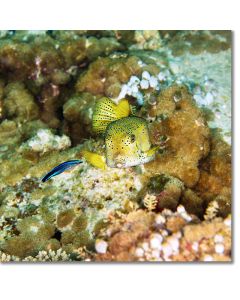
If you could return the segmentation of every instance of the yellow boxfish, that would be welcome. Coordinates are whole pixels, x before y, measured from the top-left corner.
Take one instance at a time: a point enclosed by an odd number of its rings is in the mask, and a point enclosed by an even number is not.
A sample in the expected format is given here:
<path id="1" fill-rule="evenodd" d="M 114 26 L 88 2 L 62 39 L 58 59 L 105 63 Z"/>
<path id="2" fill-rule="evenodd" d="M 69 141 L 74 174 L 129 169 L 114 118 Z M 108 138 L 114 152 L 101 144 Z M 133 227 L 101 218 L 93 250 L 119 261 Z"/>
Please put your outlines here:
<path id="1" fill-rule="evenodd" d="M 146 119 L 131 115 L 131 107 L 127 99 L 122 99 L 117 105 L 110 99 L 105 97 L 97 101 L 93 113 L 93 131 L 98 134 L 104 134 L 105 144 L 105 156 L 85 150 L 82 151 L 82 155 L 88 163 L 98 168 L 105 169 L 107 166 L 113 168 L 125 168 L 140 165 L 155 159 L 155 154 L 159 147 L 160 146 L 151 147 Z M 68 168 L 68 164 L 72 161 L 60 164 L 44 176 L 45 181 L 61 173 L 70 168 L 73 164 Z M 82 161 L 78 161 L 79 165 Z"/>
<path id="2" fill-rule="evenodd" d="M 83 151 L 83 155 L 89 163 L 97 167 L 105 168 L 105 161 L 108 167 L 125 168 L 140 165 L 153 160 L 158 147 L 151 147 L 146 119 L 131 115 L 131 108 L 129 103 L 126 99 L 122 99 L 119 104 L 115 104 L 110 98 L 101 98 L 96 104 L 93 114 L 93 131 L 99 134 L 103 132 L 105 140 L 106 154 L 104 158 L 95 154 L 92 156 L 91 152 Z"/>

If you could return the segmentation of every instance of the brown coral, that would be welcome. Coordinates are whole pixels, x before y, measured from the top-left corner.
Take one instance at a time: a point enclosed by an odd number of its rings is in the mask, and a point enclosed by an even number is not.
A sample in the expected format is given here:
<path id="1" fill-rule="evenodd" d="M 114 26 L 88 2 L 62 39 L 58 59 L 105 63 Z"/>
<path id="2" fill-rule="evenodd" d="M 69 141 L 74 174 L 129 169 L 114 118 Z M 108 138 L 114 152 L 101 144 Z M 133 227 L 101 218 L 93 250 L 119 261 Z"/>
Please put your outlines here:
<path id="1" fill-rule="evenodd" d="M 130 213 L 127 217 L 125 222 L 123 226 L 121 226 L 118 230 L 119 232 L 114 233 L 117 229 L 113 227 L 113 232 L 112 230 L 113 236 L 109 243 L 109 253 L 101 255 L 100 254 L 98 258 L 101 260 L 108 260 L 111 256 L 111 260 L 118 261 L 129 261 L 134 260 L 130 250 L 136 244 L 139 239 L 143 238 L 148 235 L 149 235 L 153 217 L 152 213 L 147 213 L 142 210 L 138 210 L 140 211 Z"/>
<path id="2" fill-rule="evenodd" d="M 70 210 L 66 210 L 59 213 L 57 217 L 57 224 L 58 228 L 62 228 L 67 226 L 72 223 L 75 217 L 75 213 L 74 212 L 72 209 L 68 209 Z"/>
<path id="3" fill-rule="evenodd" d="M 76 84 L 76 90 L 79 92 L 87 92 L 91 93 L 95 95 L 105 95 L 111 98 L 114 98 L 118 96 L 121 90 L 121 84 L 127 82 L 131 75 L 137 75 L 141 72 L 141 67 L 139 66 L 137 57 L 132 56 L 127 58 L 100 58 L 98 59 L 90 65 L 86 73 L 82 74 L 79 78 Z"/>
<path id="4" fill-rule="evenodd" d="M 219 210 L 218 215 L 225 217 L 231 212 L 231 147 L 218 137 L 212 137 L 211 142 L 211 151 L 209 156 L 200 165 L 200 178 L 198 183 L 195 188 L 198 193 L 204 200 L 207 203 L 214 200 L 219 204 Z"/>
<path id="5" fill-rule="evenodd" d="M 6 116 L 10 118 L 15 118 L 20 121 L 24 122 L 32 120 L 37 119 L 39 115 L 39 109 L 32 96 L 22 83 L 16 82 L 17 83 L 12 83 L 7 85 L 4 90 L 4 109 L 6 113 Z"/>
<path id="6" fill-rule="evenodd" d="M 106 231 L 107 247 L 104 253 L 99 252 L 96 256 L 96 260 L 105 261 L 197 261 L 215 261 L 227 261 L 231 260 L 231 229 L 229 225 L 230 216 L 224 220 L 220 218 L 216 218 L 211 221 L 207 221 L 200 223 L 198 219 L 194 218 L 187 214 L 183 207 L 178 206 L 178 211 L 174 213 L 168 210 L 164 210 L 161 214 L 157 214 L 150 212 L 138 211 L 125 216 L 121 222 L 110 225 Z"/>
<path id="7" fill-rule="evenodd" d="M 92 132 L 92 118 L 93 108 L 95 104 L 95 97 L 89 93 L 80 93 L 75 95 L 74 95 L 64 104 L 63 109 L 63 114 L 66 121 L 67 119 L 67 125 L 65 128 L 65 132 L 68 132 L 74 144 L 78 143 L 84 138 L 88 137 Z"/>
<path id="8" fill-rule="evenodd" d="M 145 169 L 152 174 L 161 173 L 169 174 L 182 180 L 186 186 L 190 187 L 195 186 L 199 179 L 199 172 L 198 165 L 199 161 L 207 155 L 209 151 L 209 130 L 199 108 L 197 108 L 191 96 L 185 87 L 172 86 L 162 91 L 157 100 L 157 107 L 155 111 L 155 117 L 161 117 L 164 113 L 165 117 L 162 121 L 156 121 L 151 124 L 150 131 L 153 144 L 158 144 L 161 142 L 160 137 L 164 136 L 168 137 L 165 150 L 163 154 L 157 155 L 157 159 L 145 165 Z"/>
<path id="9" fill-rule="evenodd" d="M 150 210 L 154 210 L 155 209 L 160 211 L 165 208 L 172 209 L 170 210 L 175 210 L 179 202 L 182 193 L 183 187 L 183 183 L 176 178 L 162 174 L 156 176 L 150 177 L 147 187 L 147 192 L 143 200 L 144 205 Z M 152 199 L 152 201 L 148 200 Z"/>

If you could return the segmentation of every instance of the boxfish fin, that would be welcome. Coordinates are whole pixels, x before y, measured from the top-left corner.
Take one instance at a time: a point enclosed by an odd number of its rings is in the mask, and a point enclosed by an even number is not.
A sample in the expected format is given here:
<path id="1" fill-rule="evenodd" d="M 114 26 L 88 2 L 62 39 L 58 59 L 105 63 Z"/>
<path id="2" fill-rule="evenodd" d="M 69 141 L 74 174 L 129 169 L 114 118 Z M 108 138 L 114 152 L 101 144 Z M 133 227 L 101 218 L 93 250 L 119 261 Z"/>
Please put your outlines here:
<path id="1" fill-rule="evenodd" d="M 85 158 L 88 163 L 97 168 L 99 168 L 105 170 L 107 165 L 106 164 L 106 160 L 104 156 L 98 154 L 85 150 L 84 149 L 81 153 L 84 158 Z"/>
<path id="2" fill-rule="evenodd" d="M 93 130 L 94 132 L 99 134 L 104 132 L 109 123 L 128 116 L 131 114 L 131 109 L 128 100 L 124 99 L 120 100 L 119 104 L 115 104 L 110 98 L 104 97 L 97 101 L 94 108 L 93 115 Z"/>
<path id="3" fill-rule="evenodd" d="M 41 180 L 42 182 L 46 182 L 47 181 L 51 178 L 62 173 L 67 170 L 71 169 L 77 165 L 83 162 L 81 161 L 83 160 L 71 160 L 62 163 L 55 167 L 46 174 Z"/>
<path id="4" fill-rule="evenodd" d="M 153 147 L 146 152 L 146 155 L 149 157 L 153 156 L 160 148 L 160 146 L 155 146 Z"/>
<path id="5" fill-rule="evenodd" d="M 137 107 L 134 105 L 130 105 L 131 113 L 132 115 L 136 115 L 137 111 Z"/>

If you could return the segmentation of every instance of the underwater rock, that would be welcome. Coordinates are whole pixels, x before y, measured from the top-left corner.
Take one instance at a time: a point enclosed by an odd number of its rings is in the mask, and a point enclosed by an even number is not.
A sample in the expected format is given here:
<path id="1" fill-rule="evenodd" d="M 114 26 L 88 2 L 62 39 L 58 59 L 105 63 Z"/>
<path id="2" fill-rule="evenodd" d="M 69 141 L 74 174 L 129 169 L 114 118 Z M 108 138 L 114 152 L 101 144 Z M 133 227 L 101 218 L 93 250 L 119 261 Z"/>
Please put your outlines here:
<path id="1" fill-rule="evenodd" d="M 171 38 L 169 41 L 168 46 L 172 51 L 173 55 L 178 56 L 182 55 L 185 51 L 195 55 L 199 54 L 205 51 L 212 53 L 216 53 L 228 49 L 231 45 L 231 31 L 209 31 L 189 31 L 185 32 L 179 31 L 172 34 L 169 31 L 169 35 Z"/>

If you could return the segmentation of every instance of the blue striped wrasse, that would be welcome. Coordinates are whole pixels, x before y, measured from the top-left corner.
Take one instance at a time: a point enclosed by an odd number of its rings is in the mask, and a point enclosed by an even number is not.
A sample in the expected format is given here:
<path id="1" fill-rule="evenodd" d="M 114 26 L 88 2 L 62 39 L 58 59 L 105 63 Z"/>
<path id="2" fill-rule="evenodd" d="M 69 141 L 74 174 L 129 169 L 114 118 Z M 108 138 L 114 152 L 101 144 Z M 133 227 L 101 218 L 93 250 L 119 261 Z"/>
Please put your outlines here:
<path id="1" fill-rule="evenodd" d="M 46 174 L 41 180 L 42 182 L 46 182 L 47 181 L 51 178 L 64 172 L 67 170 L 74 168 L 77 165 L 83 162 L 81 161 L 83 160 L 71 160 L 64 162 L 55 167 Z"/>

